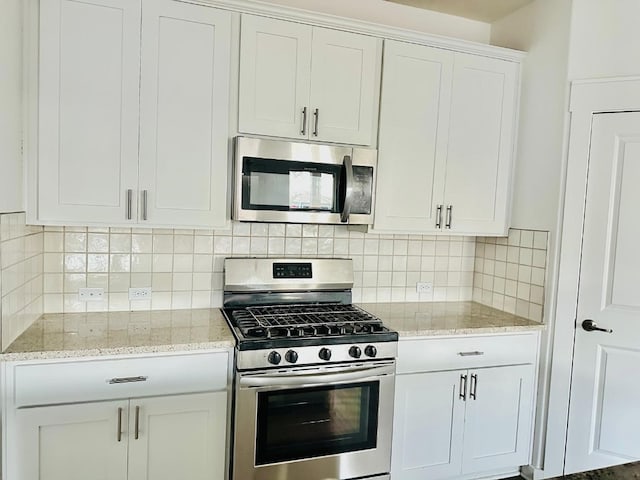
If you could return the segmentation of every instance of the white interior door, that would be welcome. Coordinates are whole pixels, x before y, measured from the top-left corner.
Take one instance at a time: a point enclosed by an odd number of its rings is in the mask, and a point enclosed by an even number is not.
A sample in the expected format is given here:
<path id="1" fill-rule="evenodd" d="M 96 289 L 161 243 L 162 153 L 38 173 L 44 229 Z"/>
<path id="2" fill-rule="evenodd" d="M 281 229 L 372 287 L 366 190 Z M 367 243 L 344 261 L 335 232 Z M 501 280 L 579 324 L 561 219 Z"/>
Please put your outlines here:
<path id="1" fill-rule="evenodd" d="M 640 384 L 637 380 L 640 361 L 640 255 L 637 242 L 640 237 L 640 188 L 640 112 L 594 114 L 592 127 L 578 302 L 565 469 L 567 474 L 640 460 Z M 611 329 L 612 333 L 584 330 L 581 325 L 587 318 L 595 321 L 600 328 Z"/>
<path id="2" fill-rule="evenodd" d="M 155 225 L 172 225 L 218 227 L 226 223 L 226 197 L 229 131 L 229 86 L 232 12 L 170 0 L 154 0 L 143 2 L 140 125 L 140 200 L 139 221 Z"/>

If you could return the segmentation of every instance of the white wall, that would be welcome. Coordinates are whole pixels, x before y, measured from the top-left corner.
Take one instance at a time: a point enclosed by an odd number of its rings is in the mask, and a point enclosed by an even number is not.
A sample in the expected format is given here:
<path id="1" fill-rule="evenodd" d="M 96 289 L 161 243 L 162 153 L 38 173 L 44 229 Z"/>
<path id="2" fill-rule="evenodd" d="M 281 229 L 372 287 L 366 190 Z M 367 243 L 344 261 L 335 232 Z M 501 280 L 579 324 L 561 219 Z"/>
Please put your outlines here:
<path id="1" fill-rule="evenodd" d="M 488 44 L 491 30 L 489 24 L 464 18 L 393 3 L 383 0 L 264 0 L 264 2 L 288 6 L 322 13 L 350 18 L 412 30 L 420 32 L 446 36 Z"/>
<path id="2" fill-rule="evenodd" d="M 22 0 L 0 0 L 0 7 L 0 212 L 18 211 L 23 209 L 22 193 L 22 168 L 21 151 L 22 117 L 22 47 L 21 31 L 22 23 L 21 8 Z"/>
<path id="3" fill-rule="evenodd" d="M 637 25 L 640 18 L 640 0 L 573 0 L 573 7 L 571 33 L 571 46 L 569 66 L 569 80 L 578 79 L 633 75 L 640 75 L 640 30 Z"/>
<path id="4" fill-rule="evenodd" d="M 558 214 L 565 112 L 567 112 L 567 71 L 570 13 L 570 1 L 538 0 L 492 25 L 491 44 L 528 51 L 524 64 L 518 140 L 518 148 L 515 172 L 512 214 L 512 228 L 551 230 L 555 229 Z"/>
<path id="5" fill-rule="evenodd" d="M 518 228 L 548 230 L 550 239 L 545 294 L 545 323 L 550 326 L 544 333 L 541 348 L 541 358 L 533 463 L 538 468 L 543 467 L 554 476 L 561 475 L 563 466 L 563 446 L 556 447 L 563 437 L 560 430 L 553 431 L 550 441 L 547 426 L 547 416 L 549 411 L 548 396 L 550 381 L 554 317 L 553 319 L 558 243 L 558 223 L 561 201 L 561 179 L 564 162 L 565 123 L 568 116 L 568 71 L 571 12 L 571 1 L 537 0 L 492 25 L 491 43 L 529 52 L 524 64 L 520 114 L 518 146 L 515 170 L 512 217 L 512 226 Z"/>

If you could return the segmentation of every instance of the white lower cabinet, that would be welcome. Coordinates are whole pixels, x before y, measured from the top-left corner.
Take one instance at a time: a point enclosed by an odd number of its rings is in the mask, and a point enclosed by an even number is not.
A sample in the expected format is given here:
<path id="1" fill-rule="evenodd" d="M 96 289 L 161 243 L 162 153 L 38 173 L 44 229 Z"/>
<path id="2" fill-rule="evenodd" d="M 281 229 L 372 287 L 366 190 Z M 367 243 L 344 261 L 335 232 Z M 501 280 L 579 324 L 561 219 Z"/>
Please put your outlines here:
<path id="1" fill-rule="evenodd" d="M 18 477 L 27 480 L 83 480 L 87 479 L 128 480 L 175 478 L 186 478 L 197 480 L 224 478 L 225 470 L 226 412 L 227 392 L 210 393 L 149 398 L 20 409 L 17 414 L 17 427 L 20 434 L 20 456 L 18 460 Z"/>
<path id="2" fill-rule="evenodd" d="M 404 372 L 402 364 L 402 341 L 400 345 L 399 368 L 396 383 L 392 462 L 392 477 L 396 480 L 432 480 L 454 478 L 473 478 L 517 470 L 519 466 L 529 464 L 533 415 L 535 364 L 538 337 L 532 336 L 531 363 L 519 365 L 485 366 L 482 357 L 491 355 L 484 347 L 492 347 L 485 337 L 482 351 L 458 348 L 465 346 L 453 339 L 439 341 L 451 344 L 451 353 L 461 359 L 468 355 L 470 367 L 477 363 L 480 368 L 431 371 L 428 363 L 423 365 L 422 371 Z M 502 348 L 500 344 L 508 344 L 510 337 L 496 337 L 496 351 Z M 426 342 L 421 349 L 428 350 L 430 345 Z M 408 352 L 414 350 L 412 345 Z"/>
<path id="3" fill-rule="evenodd" d="M 19 364 L 6 366 L 8 406 L 5 436 L 12 440 L 5 446 L 4 467 L 7 480 L 156 480 L 184 478 L 191 480 L 222 480 L 227 478 L 228 466 L 226 455 L 229 386 L 228 352 L 119 359 L 105 359 Z M 57 405 L 55 394 L 47 401 L 46 391 L 47 378 L 52 368 L 64 371 L 74 385 L 68 388 L 69 397 Z M 43 393 L 39 398 L 33 395 L 35 377 Z M 95 386 L 101 382 L 111 390 L 107 393 Z M 78 390 L 78 400 L 73 400 L 72 389 Z M 179 369 L 191 362 L 190 370 Z"/>

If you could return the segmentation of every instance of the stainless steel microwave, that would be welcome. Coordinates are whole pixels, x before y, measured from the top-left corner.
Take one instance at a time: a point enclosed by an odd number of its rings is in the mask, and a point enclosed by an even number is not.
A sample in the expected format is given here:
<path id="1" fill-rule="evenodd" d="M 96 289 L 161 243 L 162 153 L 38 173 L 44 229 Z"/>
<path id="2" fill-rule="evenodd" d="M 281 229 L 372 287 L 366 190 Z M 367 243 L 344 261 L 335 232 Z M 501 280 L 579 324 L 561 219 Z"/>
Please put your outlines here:
<path id="1" fill-rule="evenodd" d="M 372 224 L 373 216 L 377 151 L 373 149 L 345 147 L 243 137 L 235 137 L 234 195 L 233 218 L 240 221 L 339 224 Z"/>

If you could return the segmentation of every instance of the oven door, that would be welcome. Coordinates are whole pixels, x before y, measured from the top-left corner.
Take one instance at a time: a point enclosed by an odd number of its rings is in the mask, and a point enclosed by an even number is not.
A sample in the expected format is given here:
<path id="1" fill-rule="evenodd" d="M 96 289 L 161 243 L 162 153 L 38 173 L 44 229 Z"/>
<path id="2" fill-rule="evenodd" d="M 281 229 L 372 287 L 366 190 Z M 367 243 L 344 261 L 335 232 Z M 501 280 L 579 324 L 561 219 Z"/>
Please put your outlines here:
<path id="1" fill-rule="evenodd" d="M 286 370 L 239 373 L 236 389 L 236 405 L 233 480 L 338 480 L 369 477 L 386 474 L 390 471 L 391 439 L 395 361 L 365 364 L 296 368 Z"/>

